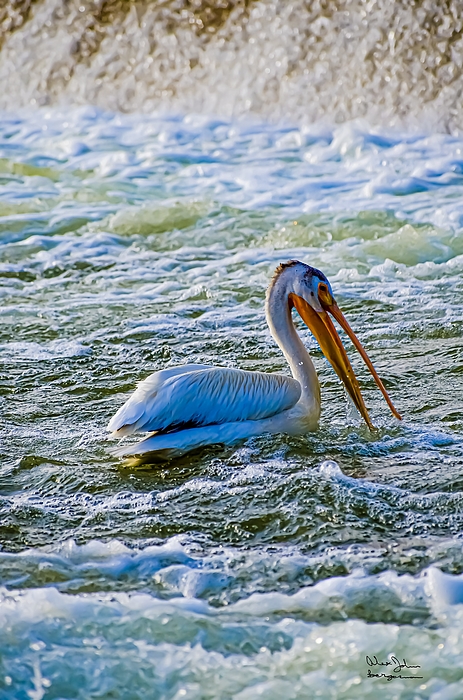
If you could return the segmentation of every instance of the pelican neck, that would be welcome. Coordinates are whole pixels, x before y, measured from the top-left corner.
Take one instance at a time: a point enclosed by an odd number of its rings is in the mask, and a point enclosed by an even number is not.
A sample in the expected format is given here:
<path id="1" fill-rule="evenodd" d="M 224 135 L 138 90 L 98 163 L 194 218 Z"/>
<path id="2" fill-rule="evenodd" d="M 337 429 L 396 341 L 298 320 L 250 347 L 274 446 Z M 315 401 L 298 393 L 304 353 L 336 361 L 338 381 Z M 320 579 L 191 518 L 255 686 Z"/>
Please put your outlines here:
<path id="1" fill-rule="evenodd" d="M 266 304 L 266 319 L 272 336 L 280 348 L 288 363 L 293 376 L 301 386 L 301 401 L 312 406 L 312 409 L 320 410 L 320 385 L 313 362 L 298 334 L 292 319 L 292 306 L 289 298 L 290 290 L 278 280 L 268 289 Z"/>

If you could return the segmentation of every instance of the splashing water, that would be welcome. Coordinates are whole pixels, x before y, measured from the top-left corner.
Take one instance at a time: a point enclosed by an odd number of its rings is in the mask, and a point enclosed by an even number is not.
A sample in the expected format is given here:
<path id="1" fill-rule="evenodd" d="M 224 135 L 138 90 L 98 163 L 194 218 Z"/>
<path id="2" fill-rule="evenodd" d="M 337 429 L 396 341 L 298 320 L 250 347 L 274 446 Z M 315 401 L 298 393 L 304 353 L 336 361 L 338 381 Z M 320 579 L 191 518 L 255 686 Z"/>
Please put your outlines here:
<path id="1" fill-rule="evenodd" d="M 349 124 L 334 129 L 219 120 L 204 117 L 122 116 L 89 108 L 4 115 L 0 128 L 0 305 L 1 404 L 0 698 L 257 698 L 456 698 L 462 695 L 461 581 L 438 573 L 463 571 L 461 350 L 463 291 L 462 139 L 441 135 L 392 133 Z M 395 423 L 359 359 L 349 350 L 378 430 L 371 435 L 346 403 L 340 385 L 307 331 L 300 331 L 315 360 L 322 384 L 323 411 L 320 431 L 303 437 L 265 436 L 233 448 L 212 447 L 161 466 L 128 467 L 110 456 L 103 427 L 139 380 L 165 365 L 198 361 L 269 371 L 288 371 L 264 324 L 263 299 L 273 268 L 287 258 L 299 258 L 326 272 L 340 305 L 372 357 L 405 421 Z M 367 656 L 386 661 L 391 654 L 419 667 L 413 680 L 368 678 Z"/>
<path id="2" fill-rule="evenodd" d="M 326 118 L 337 124 L 353 118 L 367 118 L 369 123 L 417 126 L 453 132 L 461 131 L 463 124 L 462 79 L 463 51 L 461 3 L 457 0 L 394 0 L 296 0 L 287 3 L 276 0 L 168 0 L 160 3 L 135 0 L 19 0 L 8 2 L 0 14 L 0 107 L 58 104 L 94 104 L 106 109 L 150 112 L 154 109 L 220 115 L 226 117 L 253 114 L 300 123 Z M 14 91 L 10 85 L 14 74 Z"/>

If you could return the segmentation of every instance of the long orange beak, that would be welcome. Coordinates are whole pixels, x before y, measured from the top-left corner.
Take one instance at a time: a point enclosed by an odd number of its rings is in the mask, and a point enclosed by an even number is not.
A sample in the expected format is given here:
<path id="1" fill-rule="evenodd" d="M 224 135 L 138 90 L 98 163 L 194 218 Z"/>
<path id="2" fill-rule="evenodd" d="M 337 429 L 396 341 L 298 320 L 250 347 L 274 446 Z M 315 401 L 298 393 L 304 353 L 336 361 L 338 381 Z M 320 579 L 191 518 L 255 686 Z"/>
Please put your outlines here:
<path id="1" fill-rule="evenodd" d="M 314 335 L 322 351 L 345 386 L 355 405 L 367 424 L 370 430 L 374 429 L 356 377 L 341 340 L 327 311 L 329 311 L 349 337 L 366 364 L 394 416 L 401 421 L 401 417 L 395 408 L 385 388 L 365 350 L 356 336 L 336 303 L 329 293 L 323 294 L 319 293 L 319 299 L 324 310 L 317 313 L 301 296 L 290 294 L 290 301 L 294 306 L 303 320 Z"/>

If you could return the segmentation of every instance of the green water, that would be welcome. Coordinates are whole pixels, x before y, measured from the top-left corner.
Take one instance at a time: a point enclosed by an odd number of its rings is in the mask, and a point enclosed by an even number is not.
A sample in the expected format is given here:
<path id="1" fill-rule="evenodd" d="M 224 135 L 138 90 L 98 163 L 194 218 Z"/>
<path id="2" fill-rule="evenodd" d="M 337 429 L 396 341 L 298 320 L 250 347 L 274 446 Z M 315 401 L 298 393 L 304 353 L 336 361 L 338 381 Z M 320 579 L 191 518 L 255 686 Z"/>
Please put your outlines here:
<path id="1" fill-rule="evenodd" d="M 463 698 L 461 607 L 442 607 L 427 582 L 431 564 L 458 575 L 462 570 L 462 358 L 463 248 L 457 139 L 427 136 L 402 137 L 381 147 L 369 132 L 351 131 L 320 137 L 301 131 L 298 145 L 288 146 L 287 128 L 165 118 L 123 118 L 87 110 L 66 115 L 56 112 L 6 117 L 1 126 L 0 247 L 1 454 L 0 649 L 0 698 L 322 698 Z M 297 257 L 327 273 L 341 309 L 364 344 L 404 420 L 395 421 L 361 361 L 347 346 L 377 430 L 372 434 L 362 422 L 307 329 L 297 326 L 315 361 L 322 388 L 321 429 L 303 437 L 263 436 L 234 447 L 213 446 L 164 464 L 131 465 L 112 457 L 104 426 L 142 378 L 166 366 L 195 362 L 268 371 L 289 371 L 266 326 L 263 307 L 266 287 L 278 262 Z M 385 657 L 392 652 L 422 666 L 423 681 L 367 679 L 366 653 Z M 343 149 L 343 140 L 359 142 L 356 151 Z"/>

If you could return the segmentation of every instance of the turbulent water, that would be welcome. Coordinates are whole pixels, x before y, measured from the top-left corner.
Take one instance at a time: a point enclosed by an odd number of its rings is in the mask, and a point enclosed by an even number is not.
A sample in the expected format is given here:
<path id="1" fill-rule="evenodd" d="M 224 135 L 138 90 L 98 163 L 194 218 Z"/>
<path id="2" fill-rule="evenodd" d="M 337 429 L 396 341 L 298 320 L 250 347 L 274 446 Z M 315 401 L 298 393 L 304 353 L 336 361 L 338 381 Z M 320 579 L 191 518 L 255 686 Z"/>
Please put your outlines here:
<path id="1" fill-rule="evenodd" d="M 93 104 L 105 109 L 150 112 L 154 109 L 212 114 L 228 118 L 248 114 L 307 123 L 323 118 L 336 123 L 363 116 L 376 125 L 394 124 L 459 133 L 463 130 L 463 0 L 65 0 L 2 0 L 0 7 L 0 108 L 36 105 Z"/>
<path id="2" fill-rule="evenodd" d="M 376 131 L 354 123 L 336 128 L 273 126 L 257 121 L 227 121 L 202 117 L 120 116 L 89 109 L 4 114 L 0 124 L 0 295 L 1 410 L 0 697 L 10 700 L 65 698 L 188 699 L 430 698 L 438 700 L 463 698 L 463 609 L 446 589 L 441 571 L 458 575 L 463 569 L 462 329 L 463 325 L 463 140 L 453 136 Z M 212 447 L 165 464 L 132 466 L 112 457 L 104 426 L 140 380 L 156 369 L 189 361 L 271 371 L 289 371 L 266 327 L 263 306 L 266 286 L 277 263 L 295 257 L 322 269 L 328 275 L 341 308 L 366 347 L 404 419 L 396 422 L 359 358 L 349 351 L 378 431 L 370 433 L 346 399 L 341 386 L 307 330 L 298 327 L 321 377 L 323 408 L 320 431 L 303 437 L 265 436 L 234 447 Z M 368 678 L 367 656 L 385 662 L 392 654 L 419 668 L 403 673 L 414 678 Z"/>

